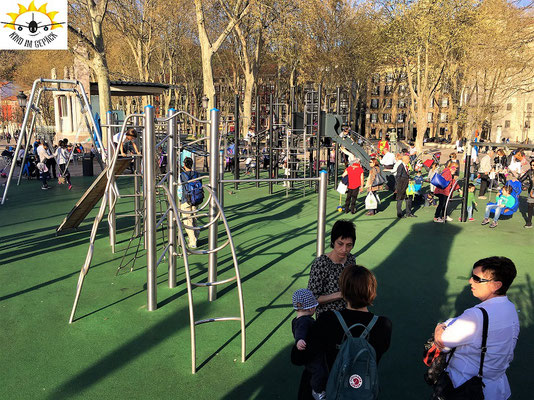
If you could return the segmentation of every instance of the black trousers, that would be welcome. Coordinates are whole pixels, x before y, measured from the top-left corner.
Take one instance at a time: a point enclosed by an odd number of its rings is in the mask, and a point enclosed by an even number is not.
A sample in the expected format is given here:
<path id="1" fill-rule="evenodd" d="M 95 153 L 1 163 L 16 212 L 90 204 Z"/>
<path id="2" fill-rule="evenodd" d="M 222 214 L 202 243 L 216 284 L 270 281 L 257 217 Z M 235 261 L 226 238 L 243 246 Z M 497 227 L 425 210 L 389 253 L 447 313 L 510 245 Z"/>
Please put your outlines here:
<path id="1" fill-rule="evenodd" d="M 479 196 L 484 196 L 486 192 L 489 185 L 490 179 L 488 174 L 481 173 L 480 176 L 481 181 L 479 193 Z"/>
<path id="2" fill-rule="evenodd" d="M 345 203 L 345 211 L 347 214 L 350 210 L 351 213 L 355 213 L 356 203 L 359 191 L 359 187 L 355 189 L 347 189 L 347 197 Z"/>
<path id="3" fill-rule="evenodd" d="M 412 213 L 411 208 L 412 210 L 412 200 L 411 196 L 406 195 L 404 200 L 406 203 L 406 215 L 411 215 Z M 401 217 L 403 213 L 402 210 L 402 206 L 403 200 L 401 199 L 399 200 L 397 200 L 397 216 Z"/>
<path id="4" fill-rule="evenodd" d="M 531 226 L 532 224 L 532 219 L 534 212 L 534 203 L 527 203 L 528 206 L 526 224 L 527 226 Z"/>
<path id="5" fill-rule="evenodd" d="M 437 218 L 446 218 L 446 212 L 445 207 L 446 209 L 447 196 L 443 194 L 437 194 L 438 200 L 438 205 L 436 209 L 434 217 Z"/>

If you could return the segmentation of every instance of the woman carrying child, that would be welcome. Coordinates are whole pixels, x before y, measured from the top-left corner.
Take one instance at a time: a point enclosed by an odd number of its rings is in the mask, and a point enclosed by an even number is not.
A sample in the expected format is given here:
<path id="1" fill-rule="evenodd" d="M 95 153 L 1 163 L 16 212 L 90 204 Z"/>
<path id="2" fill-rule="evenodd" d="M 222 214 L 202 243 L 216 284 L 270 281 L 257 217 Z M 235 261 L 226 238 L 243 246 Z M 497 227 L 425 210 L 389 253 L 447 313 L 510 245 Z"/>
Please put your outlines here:
<path id="1" fill-rule="evenodd" d="M 338 280 L 342 298 L 347 302 L 347 307 L 339 312 L 341 317 L 348 327 L 358 324 L 371 327 L 367 340 L 376 352 L 376 362 L 379 363 L 380 359 L 390 346 L 392 330 L 392 323 L 387 317 L 379 316 L 376 320 L 374 314 L 367 308 L 372 305 L 377 293 L 377 282 L 373 273 L 363 266 L 353 265 L 346 266 Z M 320 315 L 310 329 L 306 342 L 306 347 L 304 351 L 298 351 L 297 345 L 293 346 L 291 356 L 292 363 L 298 365 L 304 365 L 319 355 L 323 356 L 326 361 L 327 370 L 331 370 L 338 354 L 340 346 L 344 339 L 345 333 L 337 316 L 332 310 Z M 310 375 L 305 370 L 300 381 L 298 399 L 321 398 L 312 396 L 310 388 Z M 357 326 L 350 331 L 355 338 L 363 333 L 363 326 Z M 375 323 L 371 326 L 373 319 Z"/>
<path id="2" fill-rule="evenodd" d="M 355 263 L 355 257 L 350 253 L 354 246 L 356 238 L 355 226 L 351 221 L 345 220 L 338 220 L 334 225 L 331 232 L 331 241 L 330 245 L 332 249 L 329 253 L 325 254 L 316 258 L 311 265 L 308 287 L 317 299 L 319 304 L 317 307 L 317 316 L 328 310 L 340 310 L 345 308 L 346 304 L 341 295 L 339 288 L 339 277 L 346 266 Z"/>

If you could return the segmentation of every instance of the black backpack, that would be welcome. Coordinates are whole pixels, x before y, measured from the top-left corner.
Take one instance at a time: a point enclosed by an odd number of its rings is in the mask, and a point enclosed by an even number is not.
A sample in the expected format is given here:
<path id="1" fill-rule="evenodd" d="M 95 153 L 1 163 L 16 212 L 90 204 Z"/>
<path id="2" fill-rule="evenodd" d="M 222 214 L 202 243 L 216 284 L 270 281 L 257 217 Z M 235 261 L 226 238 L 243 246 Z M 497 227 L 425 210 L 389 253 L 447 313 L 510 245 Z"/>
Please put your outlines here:
<path id="1" fill-rule="evenodd" d="M 189 172 L 182 172 L 181 177 L 183 192 L 183 199 L 190 205 L 195 206 L 199 205 L 203 202 L 204 198 L 204 193 L 201 180 L 197 180 L 189 183 L 189 180 L 194 179 L 198 177 L 197 173 L 193 171 Z"/>

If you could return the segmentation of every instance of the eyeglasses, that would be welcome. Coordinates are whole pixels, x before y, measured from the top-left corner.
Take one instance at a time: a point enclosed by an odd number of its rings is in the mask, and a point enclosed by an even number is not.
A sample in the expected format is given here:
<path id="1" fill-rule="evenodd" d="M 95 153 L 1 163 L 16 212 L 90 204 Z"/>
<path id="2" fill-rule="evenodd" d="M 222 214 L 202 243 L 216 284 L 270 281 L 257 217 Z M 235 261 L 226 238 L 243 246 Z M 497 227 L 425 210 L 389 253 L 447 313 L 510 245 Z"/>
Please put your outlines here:
<path id="1" fill-rule="evenodd" d="M 479 284 L 480 283 L 484 283 L 491 282 L 494 280 L 492 279 L 485 279 L 478 276 L 474 274 L 472 274 L 471 277 L 475 283 Z"/>

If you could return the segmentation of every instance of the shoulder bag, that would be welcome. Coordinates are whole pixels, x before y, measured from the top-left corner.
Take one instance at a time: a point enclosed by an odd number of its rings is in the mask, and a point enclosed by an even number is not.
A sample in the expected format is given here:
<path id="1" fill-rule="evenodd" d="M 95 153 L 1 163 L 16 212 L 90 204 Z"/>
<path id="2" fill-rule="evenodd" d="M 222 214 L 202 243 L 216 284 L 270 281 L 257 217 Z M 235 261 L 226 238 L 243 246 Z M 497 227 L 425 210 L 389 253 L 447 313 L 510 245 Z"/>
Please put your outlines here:
<path id="1" fill-rule="evenodd" d="M 449 186 L 450 182 L 451 181 L 446 180 L 441 174 L 437 173 L 435 173 L 432 178 L 430 183 L 436 187 L 440 189 L 444 189 Z"/>
<path id="2" fill-rule="evenodd" d="M 456 388 L 454 388 L 451 379 L 446 371 L 442 372 L 434 386 L 434 391 L 432 396 L 432 400 L 483 400 L 484 396 L 483 389 L 485 385 L 482 380 L 483 374 L 483 368 L 484 360 L 487 349 L 486 347 L 489 321 L 489 318 L 487 312 L 484 308 L 480 307 L 479 308 L 483 314 L 483 328 L 481 348 L 480 364 L 478 374 L 474 376 Z M 446 367 L 452 358 L 452 354 L 448 359 Z"/>

